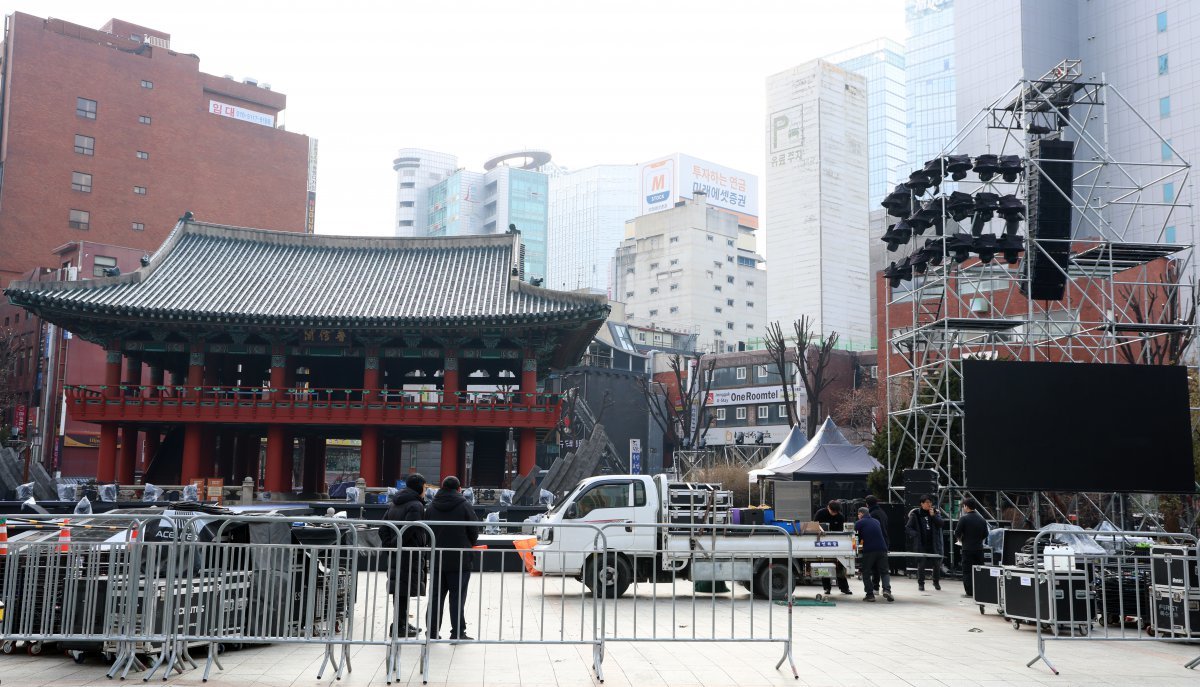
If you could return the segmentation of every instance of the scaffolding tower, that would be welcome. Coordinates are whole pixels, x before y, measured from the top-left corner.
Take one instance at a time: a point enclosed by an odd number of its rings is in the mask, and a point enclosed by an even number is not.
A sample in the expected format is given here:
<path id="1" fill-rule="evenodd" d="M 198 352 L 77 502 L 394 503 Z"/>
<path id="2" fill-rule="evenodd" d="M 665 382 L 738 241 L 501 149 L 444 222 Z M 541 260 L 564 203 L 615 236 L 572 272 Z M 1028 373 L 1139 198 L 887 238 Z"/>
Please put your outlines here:
<path id="1" fill-rule="evenodd" d="M 1191 166 L 1112 83 L 1084 78 L 1079 60 L 1065 60 L 1040 79 L 1020 81 L 977 114 L 941 151 L 940 160 L 956 155 L 1020 156 L 1019 172 L 980 180 L 974 172 L 957 180 L 956 189 L 1015 196 L 1027 210 L 1016 218 L 966 216 L 919 187 L 908 190 L 939 234 L 919 257 L 923 239 L 934 237 L 934 231 L 902 241 L 898 259 L 885 273 L 886 371 L 889 445 L 888 482 L 895 496 L 904 496 L 897 447 L 915 453 L 914 468 L 934 471 L 941 494 L 956 500 L 970 489 L 970 464 L 963 445 L 962 362 L 970 358 L 1093 363 L 1183 364 L 1195 329 L 1196 271 L 1192 263 L 1194 231 L 1190 206 L 1181 201 Z M 1155 506 L 1128 494 L 975 493 L 996 518 L 1040 526 L 1044 515 L 1087 522 L 1139 520 L 1156 527 Z M 1070 205 L 1070 239 L 1037 238 L 1035 222 L 1026 223 L 1038 202 L 1031 194 L 1056 194 Z M 955 248 L 972 235 L 1015 234 L 1019 225 L 1019 249 L 985 262 L 976 251 L 963 261 L 955 259 Z M 1112 145 L 1109 126 L 1149 130 L 1165 151 L 1152 159 Z M 1031 295 L 1030 259 L 1052 266 L 1066 282 L 1062 300 L 1035 300 Z M 1044 170 L 1057 161 L 1041 157 L 1045 140 L 1070 142 L 1073 153 L 1070 189 L 1060 188 Z M 1183 525 L 1196 526 L 1193 497 Z M 956 187 L 947 172 L 942 191 Z"/>

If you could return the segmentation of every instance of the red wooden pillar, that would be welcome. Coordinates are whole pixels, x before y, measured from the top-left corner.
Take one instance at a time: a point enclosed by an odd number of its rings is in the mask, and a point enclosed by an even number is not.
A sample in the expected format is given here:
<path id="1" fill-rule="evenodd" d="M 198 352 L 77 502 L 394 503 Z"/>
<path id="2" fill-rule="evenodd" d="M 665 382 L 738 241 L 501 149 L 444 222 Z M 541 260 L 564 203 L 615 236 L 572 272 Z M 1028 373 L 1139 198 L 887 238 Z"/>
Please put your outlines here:
<path id="1" fill-rule="evenodd" d="M 531 357 L 528 352 L 523 361 L 520 382 L 520 387 L 521 403 L 528 405 L 532 405 L 535 399 L 537 388 L 537 381 L 538 375 L 536 358 Z"/>
<path id="2" fill-rule="evenodd" d="M 97 460 L 97 480 L 102 483 L 113 481 L 116 477 L 118 433 L 118 427 L 115 423 L 101 423 L 100 442 Z M 118 397 L 121 378 L 121 355 L 118 342 L 113 342 L 106 352 L 106 358 L 104 378 L 105 396 L 110 397 Z"/>
<path id="3" fill-rule="evenodd" d="M 291 437 L 282 424 L 270 424 L 267 429 L 266 465 L 265 469 L 264 488 L 274 494 L 290 494 L 292 486 L 292 466 L 293 458 Z M 271 395 L 273 400 L 281 400 L 285 398 L 288 364 L 286 350 L 283 346 L 272 346 L 270 375 Z"/>
<path id="4" fill-rule="evenodd" d="M 120 446 L 115 469 L 115 479 L 122 484 L 133 484 L 139 445 L 137 426 L 125 424 L 121 426 Z M 137 397 L 141 395 L 139 388 L 142 380 L 142 362 L 133 356 L 126 356 L 125 361 L 125 370 L 122 380 L 122 384 L 125 388 L 124 397 Z"/>
<path id="5" fill-rule="evenodd" d="M 203 467 L 206 462 L 211 463 L 211 455 L 206 458 L 203 454 L 205 428 L 200 423 L 189 423 L 185 425 L 184 448 L 180 478 L 182 484 L 187 485 L 194 479 L 207 476 L 207 472 Z M 203 344 L 194 344 L 190 352 L 185 397 L 198 400 L 200 394 L 195 388 L 203 386 L 205 357 Z"/>
<path id="6" fill-rule="evenodd" d="M 536 430 L 532 428 L 520 429 L 518 452 L 518 474 L 526 475 L 536 467 Z M 538 371 L 537 366 L 537 360 L 527 351 L 523 361 L 520 382 L 521 402 L 528 405 L 533 405 L 536 400 Z"/>
<path id="7" fill-rule="evenodd" d="M 304 438 L 303 491 L 308 494 L 318 494 L 325 492 L 325 452 L 326 438 L 322 436 L 315 436 L 311 435 Z"/>
<path id="8" fill-rule="evenodd" d="M 360 476 L 368 487 L 375 487 L 380 486 L 380 427 L 371 425 L 362 427 L 360 458 Z"/>
<path id="9" fill-rule="evenodd" d="M 119 395 L 119 388 L 121 381 L 121 370 L 122 356 L 119 350 L 111 348 L 106 351 L 106 360 L 104 382 L 106 396 L 114 397 Z"/>
<path id="10" fill-rule="evenodd" d="M 402 445 L 400 437 L 394 436 L 383 439 L 383 449 L 381 479 L 381 486 L 394 486 L 399 474 Z"/>
<path id="11" fill-rule="evenodd" d="M 440 470 L 440 479 L 453 475 L 457 475 L 459 446 L 459 440 L 458 429 L 454 427 L 444 427 L 442 430 Z M 465 475 L 460 477 L 465 479 Z"/>

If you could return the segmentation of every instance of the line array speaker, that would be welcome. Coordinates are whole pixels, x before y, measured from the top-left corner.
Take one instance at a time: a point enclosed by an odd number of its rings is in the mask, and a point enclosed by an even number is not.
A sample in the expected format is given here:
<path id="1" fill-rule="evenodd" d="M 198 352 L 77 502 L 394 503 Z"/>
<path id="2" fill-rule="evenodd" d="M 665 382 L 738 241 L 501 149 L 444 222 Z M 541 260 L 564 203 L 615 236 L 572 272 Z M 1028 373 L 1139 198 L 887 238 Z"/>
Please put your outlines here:
<path id="1" fill-rule="evenodd" d="M 1072 212 L 1073 142 L 1054 139 L 1037 139 L 1030 144 L 1029 157 L 1038 161 L 1038 174 L 1030 174 L 1027 198 L 1027 223 L 1030 245 L 1025 254 L 1024 266 L 1029 279 L 1027 297 L 1036 300 L 1060 300 L 1064 298 L 1067 279 L 1066 272 L 1069 262 Z"/>

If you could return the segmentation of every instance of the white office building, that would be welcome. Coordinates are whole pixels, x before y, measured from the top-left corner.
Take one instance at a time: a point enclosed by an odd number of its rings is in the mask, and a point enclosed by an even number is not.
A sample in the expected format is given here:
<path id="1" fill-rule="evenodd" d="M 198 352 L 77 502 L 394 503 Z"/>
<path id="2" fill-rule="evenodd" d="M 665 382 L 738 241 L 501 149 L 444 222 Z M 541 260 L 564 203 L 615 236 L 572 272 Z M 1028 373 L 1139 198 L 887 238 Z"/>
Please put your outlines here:
<path id="1" fill-rule="evenodd" d="M 640 216 L 626 225 L 626 237 L 616 252 L 613 268 L 614 298 L 626 303 L 626 318 L 630 323 L 695 333 L 697 350 L 708 352 L 731 352 L 765 335 L 767 280 L 762 258 L 755 251 L 754 230 L 739 223 L 738 216 L 708 204 L 705 192 L 695 191 L 692 198 L 679 202 L 672 208 Z"/>
<path id="2" fill-rule="evenodd" d="M 625 223 L 639 214 L 637 165 L 597 165 L 578 170 L 562 171 L 550 177 L 547 240 L 547 287 L 566 290 L 587 290 L 599 293 L 609 293 L 613 254 L 624 238 Z"/>
<path id="3" fill-rule="evenodd" d="M 429 212 L 428 193 L 431 188 L 449 177 L 458 167 L 457 156 L 418 148 L 404 148 L 399 150 L 392 167 L 397 174 L 396 215 L 395 235 L 402 237 L 425 236 L 428 232 L 428 220 Z"/>
<path id="4" fill-rule="evenodd" d="M 838 331 L 844 346 L 859 349 L 872 348 L 869 289 L 874 285 L 868 268 L 868 151 L 866 79 L 824 60 L 816 60 L 767 78 L 766 151 L 766 257 L 770 262 L 766 317 L 782 322 L 785 330 L 802 315 L 808 315 L 822 334 Z"/>
<path id="5" fill-rule="evenodd" d="M 1200 66 L 1195 58 L 1200 18 L 1200 4 L 1187 0 L 1158 0 L 1154 2 L 1127 2 L 1120 0 L 1027 0 L 999 4 L 980 0 L 955 0 L 955 32 L 957 68 L 957 111 L 959 123 L 966 122 L 1019 79 L 1040 77 L 1066 58 L 1082 59 L 1083 80 L 1105 80 L 1130 102 L 1136 114 L 1119 103 L 1115 95 L 1107 97 L 1107 121 L 1090 123 L 1089 129 L 1107 137 L 1107 150 L 1117 162 L 1162 164 L 1185 160 L 1194 165 L 1200 157 Z M 1191 243 L 1193 215 L 1190 208 L 1174 207 L 1169 218 L 1166 206 L 1137 217 L 1134 234 L 1126 233 L 1126 239 Z M 1179 175 L 1152 184 L 1142 195 L 1142 202 L 1192 204 L 1193 194 Z M 978 153 L 986 134 L 981 130 L 968 137 L 963 152 Z M 988 50 L 979 50 L 980 35 L 987 35 Z M 1112 186 L 1127 185 L 1129 180 L 1113 179 Z M 1080 107 L 1070 114 L 1084 116 Z M 1159 167 L 1152 170 L 1160 175 L 1166 171 Z M 1160 140 L 1154 129 L 1167 140 Z"/>

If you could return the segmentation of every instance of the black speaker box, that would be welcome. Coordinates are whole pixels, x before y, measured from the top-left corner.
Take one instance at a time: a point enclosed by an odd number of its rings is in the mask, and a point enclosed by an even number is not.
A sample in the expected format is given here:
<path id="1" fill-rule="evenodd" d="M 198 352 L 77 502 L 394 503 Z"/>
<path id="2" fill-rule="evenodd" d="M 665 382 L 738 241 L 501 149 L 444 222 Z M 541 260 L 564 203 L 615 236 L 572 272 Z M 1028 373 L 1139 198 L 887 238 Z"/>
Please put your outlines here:
<path id="1" fill-rule="evenodd" d="M 1034 300 L 1063 300 L 1067 281 L 1066 272 L 1069 261 L 1072 213 L 1071 197 L 1073 186 L 1073 145 L 1071 141 L 1039 139 L 1030 143 L 1029 157 L 1037 162 L 1037 174 L 1029 174 L 1027 199 L 1027 226 L 1030 242 L 1029 250 L 1025 253 L 1024 266 L 1029 279 L 1027 296 Z"/>
<path id="2" fill-rule="evenodd" d="M 905 506 L 910 509 L 919 505 L 919 500 L 922 496 L 927 494 L 937 498 L 937 474 L 935 470 L 917 469 L 905 469 L 903 473 L 904 495 Z"/>

